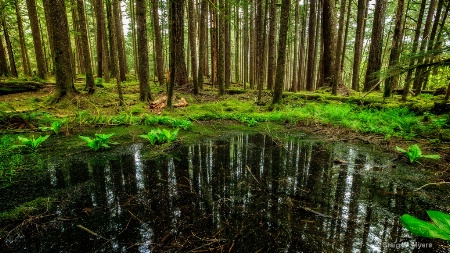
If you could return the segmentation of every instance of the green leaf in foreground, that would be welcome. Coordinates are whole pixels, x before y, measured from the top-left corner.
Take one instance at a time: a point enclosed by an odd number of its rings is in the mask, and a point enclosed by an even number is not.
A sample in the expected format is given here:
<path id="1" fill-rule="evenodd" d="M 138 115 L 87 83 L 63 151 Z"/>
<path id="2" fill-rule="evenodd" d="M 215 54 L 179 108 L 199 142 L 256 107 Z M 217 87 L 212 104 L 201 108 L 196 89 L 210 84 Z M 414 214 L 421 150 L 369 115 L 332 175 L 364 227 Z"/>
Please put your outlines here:
<path id="1" fill-rule="evenodd" d="M 424 221 L 416 218 L 408 214 L 404 214 L 401 218 L 401 222 L 403 226 L 407 229 L 413 234 L 417 236 L 425 237 L 430 238 L 436 238 L 450 241 L 450 235 L 448 234 L 437 226 L 435 224 Z"/>
<path id="2" fill-rule="evenodd" d="M 442 230 L 447 234 L 450 235 L 450 216 L 449 214 L 434 210 L 428 210 L 427 212 L 430 217 L 435 224 Z"/>

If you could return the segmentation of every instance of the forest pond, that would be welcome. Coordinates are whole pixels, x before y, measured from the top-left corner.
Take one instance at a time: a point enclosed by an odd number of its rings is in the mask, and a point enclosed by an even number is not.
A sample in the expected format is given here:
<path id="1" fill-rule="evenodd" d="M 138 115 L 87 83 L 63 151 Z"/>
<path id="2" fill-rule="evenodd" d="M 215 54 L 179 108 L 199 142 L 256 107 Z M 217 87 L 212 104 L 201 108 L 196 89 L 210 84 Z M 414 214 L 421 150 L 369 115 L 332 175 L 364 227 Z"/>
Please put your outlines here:
<path id="1" fill-rule="evenodd" d="M 203 139 L 194 144 L 178 144 L 168 153 L 157 157 L 148 155 L 154 148 L 142 143 L 119 147 L 97 153 L 83 152 L 67 157 L 56 157 L 48 162 L 43 179 L 27 183 L 22 190 L 33 189 L 41 193 L 62 191 L 64 197 L 56 205 L 56 209 L 17 227 L 2 239 L 1 252 L 251 252 L 411 252 L 418 243 L 433 247 L 433 251 L 443 251 L 446 245 L 438 245 L 437 241 L 414 237 L 400 225 L 399 218 L 404 212 L 420 216 L 428 208 L 433 208 L 435 204 L 413 191 L 427 177 L 426 173 L 395 160 L 396 154 L 383 154 L 374 147 L 366 147 L 343 143 L 327 143 L 298 134 L 281 138 L 272 138 L 267 135 L 238 133 L 215 139 Z M 2 211 L 10 209 L 12 205 L 6 196 L 13 193 L 1 191 Z"/>

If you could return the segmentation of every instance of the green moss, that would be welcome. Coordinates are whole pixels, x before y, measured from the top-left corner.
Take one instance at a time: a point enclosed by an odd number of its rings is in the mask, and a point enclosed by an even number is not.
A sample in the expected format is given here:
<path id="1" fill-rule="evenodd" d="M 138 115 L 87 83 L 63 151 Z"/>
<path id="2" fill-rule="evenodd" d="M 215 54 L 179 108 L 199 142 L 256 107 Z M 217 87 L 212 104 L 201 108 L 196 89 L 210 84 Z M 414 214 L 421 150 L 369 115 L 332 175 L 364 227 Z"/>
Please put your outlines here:
<path id="1" fill-rule="evenodd" d="M 0 213 L 0 221 L 19 221 L 25 219 L 30 216 L 42 213 L 46 211 L 50 210 L 55 207 L 55 203 L 56 199 L 49 197 L 40 197 L 33 200 L 22 204 L 14 209 L 4 212 Z"/>

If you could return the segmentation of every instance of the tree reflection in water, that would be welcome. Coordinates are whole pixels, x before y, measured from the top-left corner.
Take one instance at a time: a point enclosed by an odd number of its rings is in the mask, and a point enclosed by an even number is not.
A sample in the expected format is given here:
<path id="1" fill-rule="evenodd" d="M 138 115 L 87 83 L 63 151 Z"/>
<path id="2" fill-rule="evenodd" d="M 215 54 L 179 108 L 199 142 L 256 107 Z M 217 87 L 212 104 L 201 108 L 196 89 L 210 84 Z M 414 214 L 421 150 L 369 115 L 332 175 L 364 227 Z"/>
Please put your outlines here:
<path id="1" fill-rule="evenodd" d="M 394 177 L 388 178 L 390 168 L 375 172 L 374 168 L 385 165 L 389 161 L 355 146 L 340 144 L 328 144 L 297 137 L 275 140 L 265 135 L 238 134 L 219 140 L 206 140 L 195 144 L 177 147 L 170 154 L 152 159 L 145 159 L 146 146 L 134 145 L 117 153 L 74 158 L 49 165 L 48 187 L 73 189 L 59 205 L 56 215 L 42 223 L 41 229 L 28 227 L 10 234 L 3 248 L 8 251 L 115 252 L 215 251 L 248 252 L 364 252 L 410 251 L 411 247 L 396 249 L 390 247 L 395 243 L 403 241 L 414 243 L 407 231 L 401 228 L 399 216 L 415 206 L 414 199 L 403 197 L 404 190 Z M 334 160 L 347 161 L 337 164 Z M 90 230 L 81 229 L 79 225 Z"/>

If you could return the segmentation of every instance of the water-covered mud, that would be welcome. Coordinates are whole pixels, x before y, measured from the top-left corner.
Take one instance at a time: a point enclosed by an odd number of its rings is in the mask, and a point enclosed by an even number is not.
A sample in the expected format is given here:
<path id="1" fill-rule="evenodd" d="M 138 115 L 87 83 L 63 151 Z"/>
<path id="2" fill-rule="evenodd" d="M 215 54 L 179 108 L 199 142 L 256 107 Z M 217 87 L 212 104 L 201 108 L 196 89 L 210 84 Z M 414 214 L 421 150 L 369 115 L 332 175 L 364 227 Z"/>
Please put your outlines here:
<path id="1" fill-rule="evenodd" d="M 412 191 L 421 177 L 420 172 L 413 172 L 413 168 L 404 168 L 393 161 L 394 157 L 361 147 L 339 143 L 329 144 L 299 136 L 277 139 L 261 134 L 238 134 L 216 140 L 204 140 L 192 145 L 179 145 L 167 154 L 156 157 L 146 158 L 150 148 L 137 144 L 95 154 L 83 153 L 61 159 L 50 160 L 44 177 L 34 182 L 27 182 L 27 189 L 36 189 L 39 195 L 63 189 L 69 189 L 55 204 L 57 208 L 29 218 L 21 224 L 5 224 L 9 233 L 2 236 L 1 252 L 269 252 L 382 252 L 418 250 L 418 244 L 432 251 L 446 251 L 446 244 L 442 241 L 412 237 L 400 224 L 399 217 L 405 213 L 420 215 L 434 206 Z M 14 202 L 3 195 L 3 211 L 9 210 Z"/>

